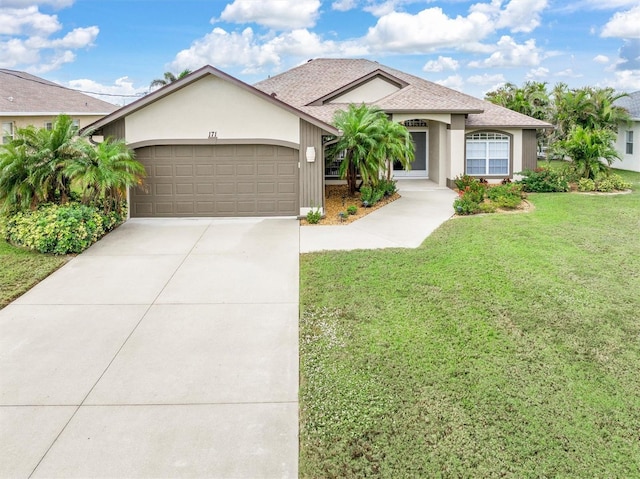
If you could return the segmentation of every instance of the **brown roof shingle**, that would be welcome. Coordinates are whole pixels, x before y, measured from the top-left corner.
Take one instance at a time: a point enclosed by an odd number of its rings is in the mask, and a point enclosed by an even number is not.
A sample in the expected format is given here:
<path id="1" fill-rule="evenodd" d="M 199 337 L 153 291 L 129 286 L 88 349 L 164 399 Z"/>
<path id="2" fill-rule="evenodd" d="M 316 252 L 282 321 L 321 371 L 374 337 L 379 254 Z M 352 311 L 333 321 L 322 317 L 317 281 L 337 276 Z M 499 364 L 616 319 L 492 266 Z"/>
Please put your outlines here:
<path id="1" fill-rule="evenodd" d="M 387 112 L 458 113 L 468 115 L 466 125 L 472 127 L 498 127 L 549 128 L 549 124 L 515 112 L 393 68 L 365 59 L 314 59 L 304 64 L 257 83 L 255 87 L 269 94 L 275 93 L 279 99 L 325 122 L 331 122 L 335 111 L 347 105 L 336 104 L 312 105 L 319 99 L 327 97 L 332 93 L 371 75 L 379 71 L 396 78 L 406 85 L 398 91 L 379 100 L 375 104 Z"/>
<path id="2" fill-rule="evenodd" d="M 118 107 L 110 103 L 92 97 L 30 74 L 23 72 L 4 69 L 0 69 L 0 113 L 51 113 L 56 114 L 67 113 L 103 115 L 115 111 Z"/>

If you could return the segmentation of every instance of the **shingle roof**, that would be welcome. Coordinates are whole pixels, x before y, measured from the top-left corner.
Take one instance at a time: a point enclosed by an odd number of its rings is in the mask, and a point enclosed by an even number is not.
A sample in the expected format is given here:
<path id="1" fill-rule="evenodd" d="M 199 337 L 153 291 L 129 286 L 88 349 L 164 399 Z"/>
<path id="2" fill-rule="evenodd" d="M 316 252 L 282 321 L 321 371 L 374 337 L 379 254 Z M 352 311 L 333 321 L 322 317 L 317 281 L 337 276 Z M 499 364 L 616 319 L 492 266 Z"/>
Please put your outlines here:
<path id="1" fill-rule="evenodd" d="M 480 127 L 496 126 L 509 127 L 548 128 L 550 124 L 529 117 L 412 75 L 367 59 L 316 59 L 253 85 L 268 94 L 276 94 L 277 98 L 326 122 L 331 122 L 335 111 L 346 106 L 338 104 L 313 105 L 313 103 L 348 85 L 357 84 L 360 80 L 365 79 L 378 72 L 399 80 L 404 86 L 398 91 L 379 100 L 374 104 L 388 112 L 455 113 L 467 114 L 467 126 Z"/>
<path id="2" fill-rule="evenodd" d="M 616 105 L 624 108 L 628 110 L 630 115 L 633 120 L 640 121 L 640 90 L 635 92 L 627 94 L 629 95 L 618 99 L 613 103 Z"/>
<path id="3" fill-rule="evenodd" d="M 117 110 L 117 106 L 95 98 L 27 73 L 23 72 L 4 69 L 0 69 L 0 113 L 52 113 L 56 114 L 65 113 L 104 115 Z"/>

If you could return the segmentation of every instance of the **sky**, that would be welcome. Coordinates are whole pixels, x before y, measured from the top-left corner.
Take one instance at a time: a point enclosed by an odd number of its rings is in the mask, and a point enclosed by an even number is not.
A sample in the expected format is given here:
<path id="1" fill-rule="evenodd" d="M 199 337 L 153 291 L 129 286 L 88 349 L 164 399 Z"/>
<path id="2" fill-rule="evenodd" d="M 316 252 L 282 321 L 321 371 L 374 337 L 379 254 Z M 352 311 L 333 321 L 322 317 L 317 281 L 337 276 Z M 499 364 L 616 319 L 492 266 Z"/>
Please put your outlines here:
<path id="1" fill-rule="evenodd" d="M 312 59 L 324 57 L 367 58 L 478 97 L 508 82 L 520 85 L 527 81 L 543 81 L 552 86 L 561 81 L 572 88 L 587 86 L 609 87 L 628 92 L 640 90 L 640 0 L 472 0 L 79 0 L 0 0 L 0 68 L 25 71 L 74 89 L 111 95 L 100 97 L 121 106 L 148 92 L 150 82 L 168 70 L 175 73 L 209 64 L 250 84 L 281 72 Z"/>

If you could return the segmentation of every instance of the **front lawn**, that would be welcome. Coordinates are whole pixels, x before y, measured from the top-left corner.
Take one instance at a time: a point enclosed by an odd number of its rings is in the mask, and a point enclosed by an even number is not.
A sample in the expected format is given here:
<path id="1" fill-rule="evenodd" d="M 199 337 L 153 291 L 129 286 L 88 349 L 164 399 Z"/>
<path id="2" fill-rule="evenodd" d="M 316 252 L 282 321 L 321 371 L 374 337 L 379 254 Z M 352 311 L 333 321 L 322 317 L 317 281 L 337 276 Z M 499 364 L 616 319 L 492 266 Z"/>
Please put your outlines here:
<path id="1" fill-rule="evenodd" d="M 0 309 L 25 292 L 65 263 L 69 259 L 64 256 L 58 256 L 46 255 L 14 247 L 0 237 Z"/>
<path id="2" fill-rule="evenodd" d="M 524 214 L 465 217 L 448 221 L 417 249 L 318 253 L 301 257 L 301 304 L 300 475 L 305 478 L 384 477 L 640 477 L 640 173 L 621 172 L 635 186 L 632 195 L 598 196 L 563 193 L 529 195 L 536 211 Z"/>

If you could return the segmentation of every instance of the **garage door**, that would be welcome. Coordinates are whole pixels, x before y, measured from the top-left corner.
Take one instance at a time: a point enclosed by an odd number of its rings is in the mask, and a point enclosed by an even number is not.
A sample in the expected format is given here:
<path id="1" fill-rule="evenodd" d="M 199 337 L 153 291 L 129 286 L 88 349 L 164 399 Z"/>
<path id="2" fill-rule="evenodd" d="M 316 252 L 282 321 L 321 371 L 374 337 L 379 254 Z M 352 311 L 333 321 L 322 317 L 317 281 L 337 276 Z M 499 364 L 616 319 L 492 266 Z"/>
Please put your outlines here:
<path id="1" fill-rule="evenodd" d="M 147 147 L 136 149 L 136 158 L 146 167 L 147 175 L 144 186 L 136 188 L 131 193 L 131 217 L 222 216 L 290 216 L 298 214 L 298 151 L 290 148 L 267 145 L 168 145 Z"/>

